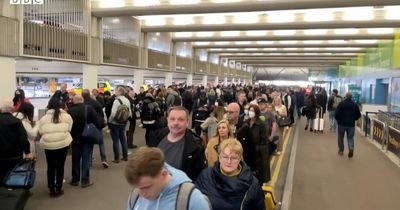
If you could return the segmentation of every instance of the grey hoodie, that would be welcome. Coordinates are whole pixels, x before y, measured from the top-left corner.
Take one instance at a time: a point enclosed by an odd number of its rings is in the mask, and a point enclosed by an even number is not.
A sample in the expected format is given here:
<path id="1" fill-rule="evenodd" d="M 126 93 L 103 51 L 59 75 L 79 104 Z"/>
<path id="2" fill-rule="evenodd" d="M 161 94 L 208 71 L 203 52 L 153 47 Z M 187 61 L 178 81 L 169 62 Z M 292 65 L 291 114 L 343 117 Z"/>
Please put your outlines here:
<path id="1" fill-rule="evenodd" d="M 165 167 L 172 177 L 170 181 L 161 192 L 157 198 L 153 200 L 148 200 L 144 198 L 139 197 L 135 203 L 131 197 L 131 193 L 128 198 L 127 210 L 174 210 L 175 208 L 176 201 L 179 185 L 186 182 L 191 182 L 190 178 L 182 171 L 174 168 L 166 163 Z M 194 189 L 189 199 L 189 205 L 188 210 L 211 210 L 208 200 L 198 189 Z"/>
<path id="2" fill-rule="evenodd" d="M 175 96 L 179 96 L 180 97 L 178 93 L 175 91 L 171 91 L 173 92 L 169 93 L 166 99 L 167 108 L 171 107 L 172 106 L 173 106 L 175 98 Z"/>

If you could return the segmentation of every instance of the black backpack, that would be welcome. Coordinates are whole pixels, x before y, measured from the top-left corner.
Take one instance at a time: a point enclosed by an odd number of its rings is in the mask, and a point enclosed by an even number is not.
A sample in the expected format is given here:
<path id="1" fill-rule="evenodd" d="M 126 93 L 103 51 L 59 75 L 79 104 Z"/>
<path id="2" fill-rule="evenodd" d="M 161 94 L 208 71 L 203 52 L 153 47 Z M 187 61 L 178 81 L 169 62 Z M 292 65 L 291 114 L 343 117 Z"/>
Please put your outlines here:
<path id="1" fill-rule="evenodd" d="M 174 98 L 172 105 L 175 106 L 182 106 L 182 100 L 180 96 L 178 95 L 174 95 L 173 94 Z"/>
<path id="2" fill-rule="evenodd" d="M 154 124 L 156 120 L 161 114 L 162 113 L 158 103 L 153 100 L 146 98 L 142 101 L 142 105 L 140 107 L 140 115 L 142 124 L 146 125 L 150 125 Z"/>

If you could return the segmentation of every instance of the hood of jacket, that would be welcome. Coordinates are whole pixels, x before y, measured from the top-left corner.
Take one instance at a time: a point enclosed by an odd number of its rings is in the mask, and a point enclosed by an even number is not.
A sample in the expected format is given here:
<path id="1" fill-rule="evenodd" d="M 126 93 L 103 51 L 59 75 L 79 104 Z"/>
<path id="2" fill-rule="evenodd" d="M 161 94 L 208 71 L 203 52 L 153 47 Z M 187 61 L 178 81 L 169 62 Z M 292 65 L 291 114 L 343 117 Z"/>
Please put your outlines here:
<path id="1" fill-rule="evenodd" d="M 191 182 L 191 180 L 184 172 L 174 168 L 166 163 L 164 167 L 169 172 L 171 176 L 171 180 L 169 182 L 160 193 L 156 199 L 152 200 L 144 199 L 146 198 L 139 197 L 135 204 L 134 210 L 138 209 L 143 210 L 154 210 L 173 209 L 175 208 L 176 198 L 180 184 L 187 182 Z"/>

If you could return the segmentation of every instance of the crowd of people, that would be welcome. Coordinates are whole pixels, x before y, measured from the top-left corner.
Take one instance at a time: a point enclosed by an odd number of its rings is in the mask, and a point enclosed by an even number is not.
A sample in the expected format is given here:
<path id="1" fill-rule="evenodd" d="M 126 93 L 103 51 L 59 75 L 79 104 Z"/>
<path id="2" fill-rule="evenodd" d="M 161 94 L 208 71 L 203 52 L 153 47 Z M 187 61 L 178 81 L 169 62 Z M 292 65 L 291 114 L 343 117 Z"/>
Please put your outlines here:
<path id="1" fill-rule="evenodd" d="M 109 92 L 99 93 L 97 89 L 91 90 L 83 89 L 81 96 L 68 91 L 66 85 L 62 84 L 60 89 L 49 100 L 46 114 L 35 123 L 33 119 L 34 107 L 24 95 L 24 90 L 18 89 L 15 93 L 14 101 L 2 100 L 0 104 L 0 143 L 5 146 L 0 148 L 0 180 L 23 158 L 33 159 L 35 155 L 35 139 L 39 139 L 39 146 L 45 151 L 47 166 L 47 178 L 50 197 L 57 197 L 63 194 L 64 167 L 68 150 L 71 149 L 72 159 L 72 178 L 69 183 L 74 186 L 88 187 L 93 184 L 90 175 L 94 145 L 88 142 L 82 135 L 85 125 L 92 122 L 99 131 L 108 129 L 111 137 L 114 156 L 112 162 L 117 165 L 120 161 L 128 161 L 125 172 L 126 180 L 135 187 L 129 196 L 127 209 L 157 209 L 161 206 L 168 209 L 174 209 L 176 195 L 183 183 L 193 182 L 192 191 L 188 200 L 190 209 L 240 209 L 257 210 L 265 209 L 262 185 L 267 185 L 271 182 L 270 161 L 272 155 L 281 155 L 285 131 L 304 115 L 307 119 L 305 130 L 313 131 L 314 121 L 328 110 L 329 114 L 330 129 L 333 133 L 339 128 L 339 154 L 343 155 L 343 135 L 347 131 L 349 144 L 349 157 L 353 156 L 354 145 L 351 134 L 354 136 L 354 119 L 359 117 L 355 105 L 351 103 L 351 94 L 346 95 L 346 100 L 339 96 L 336 89 L 328 99 L 325 89 L 307 91 L 299 87 L 288 87 L 282 88 L 270 86 L 224 85 L 212 87 L 176 85 L 165 88 L 141 87 L 139 94 L 127 86 L 118 86 L 113 95 Z M 136 149 L 134 137 L 137 118 L 140 117 L 140 126 L 147 130 L 144 136 L 147 148 L 140 148 L 128 159 L 128 149 Z M 98 144 L 103 168 L 110 167 L 106 155 L 103 136 Z M 351 117 L 343 111 L 354 110 Z"/>

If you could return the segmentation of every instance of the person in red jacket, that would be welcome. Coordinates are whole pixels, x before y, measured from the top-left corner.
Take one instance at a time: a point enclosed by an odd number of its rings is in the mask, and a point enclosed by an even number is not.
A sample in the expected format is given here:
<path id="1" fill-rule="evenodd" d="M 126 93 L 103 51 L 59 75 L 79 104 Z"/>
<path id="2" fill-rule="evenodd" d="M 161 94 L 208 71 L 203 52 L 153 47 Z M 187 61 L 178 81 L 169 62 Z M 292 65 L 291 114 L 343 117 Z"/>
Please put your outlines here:
<path id="1" fill-rule="evenodd" d="M 15 112 L 18 111 L 19 107 L 22 103 L 30 103 L 29 99 L 25 97 L 25 94 L 23 90 L 21 89 L 17 89 L 14 94 L 13 103 L 13 107 L 11 111 L 11 112 Z"/>

